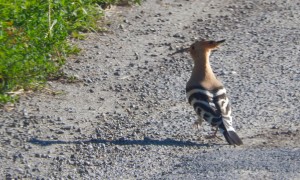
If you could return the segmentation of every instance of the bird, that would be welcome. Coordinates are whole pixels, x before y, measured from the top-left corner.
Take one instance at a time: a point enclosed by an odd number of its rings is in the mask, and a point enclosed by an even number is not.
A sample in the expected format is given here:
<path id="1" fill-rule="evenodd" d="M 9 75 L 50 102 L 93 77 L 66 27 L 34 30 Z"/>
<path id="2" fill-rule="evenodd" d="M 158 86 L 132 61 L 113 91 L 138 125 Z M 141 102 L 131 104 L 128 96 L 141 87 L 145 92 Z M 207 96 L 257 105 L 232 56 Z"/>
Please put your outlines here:
<path id="1" fill-rule="evenodd" d="M 219 47 L 226 40 L 214 41 L 199 40 L 193 43 L 190 47 L 185 49 L 185 50 L 189 51 L 192 57 L 194 64 L 190 78 L 186 85 L 186 93 L 189 104 L 192 105 L 198 117 L 195 123 L 197 126 L 201 125 L 204 120 L 212 126 L 217 128 L 213 136 L 216 137 L 218 129 L 224 136 L 229 145 L 242 145 L 243 143 L 239 136 L 237 134 L 232 124 L 231 107 L 226 92 L 224 85 L 218 80 L 211 67 L 209 59 L 211 52 Z"/>

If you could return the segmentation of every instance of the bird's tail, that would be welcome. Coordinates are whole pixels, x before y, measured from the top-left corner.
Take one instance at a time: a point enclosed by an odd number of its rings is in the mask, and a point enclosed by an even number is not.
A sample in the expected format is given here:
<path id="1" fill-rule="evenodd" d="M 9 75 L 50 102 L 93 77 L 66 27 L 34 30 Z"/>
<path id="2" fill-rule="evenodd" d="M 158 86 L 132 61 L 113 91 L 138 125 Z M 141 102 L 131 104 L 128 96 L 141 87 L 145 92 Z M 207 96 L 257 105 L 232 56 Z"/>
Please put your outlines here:
<path id="1" fill-rule="evenodd" d="M 231 145 L 242 145 L 243 143 L 239 136 L 237 134 L 234 130 L 227 130 L 224 125 L 223 123 L 218 127 L 222 130 L 220 131 L 223 131 L 223 134 L 227 142 Z"/>
<path id="2" fill-rule="evenodd" d="M 231 145 L 242 145 L 243 143 L 241 139 L 239 137 L 235 131 L 229 131 L 225 130 L 223 133 L 224 136 L 227 142 Z"/>

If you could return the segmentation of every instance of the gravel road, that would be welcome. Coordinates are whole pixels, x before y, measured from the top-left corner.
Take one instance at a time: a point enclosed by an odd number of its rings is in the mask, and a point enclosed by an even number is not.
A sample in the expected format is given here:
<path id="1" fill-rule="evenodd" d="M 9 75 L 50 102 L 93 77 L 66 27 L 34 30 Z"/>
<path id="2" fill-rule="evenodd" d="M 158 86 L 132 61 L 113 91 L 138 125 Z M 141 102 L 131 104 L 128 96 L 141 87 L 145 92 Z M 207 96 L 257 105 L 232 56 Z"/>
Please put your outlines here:
<path id="1" fill-rule="evenodd" d="M 49 82 L 46 89 L 38 93 L 26 93 L 13 110 L 2 109 L 0 120 L 0 179 L 281 179 L 300 179 L 300 55 L 300 2 L 296 0 L 268 0 L 264 1 L 224 0 L 145 0 L 141 6 L 127 7 L 113 7 L 107 11 L 106 20 L 109 31 L 104 33 L 90 33 L 85 40 L 71 40 L 82 49 L 79 56 L 70 57 L 64 69 L 67 76 L 79 79 L 74 82 L 68 82 L 73 78 Z M 192 107 L 186 102 L 185 85 L 190 75 L 192 67 L 191 56 L 187 53 L 171 54 L 177 50 L 188 46 L 196 40 L 202 38 L 215 40 L 226 39 L 226 43 L 211 55 L 211 62 L 214 71 L 227 88 L 233 109 L 234 125 L 245 145 L 238 147 L 229 146 L 224 139 L 207 139 L 206 136 L 213 132 L 206 122 L 198 129 L 191 127 L 196 117 Z"/>

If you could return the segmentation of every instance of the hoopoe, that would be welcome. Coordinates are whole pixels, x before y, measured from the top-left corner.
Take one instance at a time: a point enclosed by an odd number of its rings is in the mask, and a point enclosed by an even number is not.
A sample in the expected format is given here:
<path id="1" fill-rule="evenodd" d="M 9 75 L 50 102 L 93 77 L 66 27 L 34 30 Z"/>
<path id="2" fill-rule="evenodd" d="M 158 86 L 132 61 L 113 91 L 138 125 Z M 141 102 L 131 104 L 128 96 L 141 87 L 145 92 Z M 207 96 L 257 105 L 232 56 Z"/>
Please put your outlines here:
<path id="1" fill-rule="evenodd" d="M 226 40 L 216 41 L 202 41 L 198 41 L 191 45 L 188 49 L 191 55 L 194 62 L 194 65 L 191 76 L 189 80 L 186 85 L 186 90 L 188 101 L 194 108 L 194 109 L 199 117 L 199 119 L 194 123 L 198 125 L 202 123 L 203 119 L 209 123 L 214 127 L 217 127 L 224 136 L 227 142 L 231 145 L 241 145 L 243 144 L 232 125 L 231 106 L 230 108 L 229 100 L 226 95 L 226 90 L 223 85 L 216 77 L 212 70 L 210 65 L 209 58 L 211 51 L 217 48 L 217 47 Z M 216 137 L 217 130 L 214 135 Z"/>

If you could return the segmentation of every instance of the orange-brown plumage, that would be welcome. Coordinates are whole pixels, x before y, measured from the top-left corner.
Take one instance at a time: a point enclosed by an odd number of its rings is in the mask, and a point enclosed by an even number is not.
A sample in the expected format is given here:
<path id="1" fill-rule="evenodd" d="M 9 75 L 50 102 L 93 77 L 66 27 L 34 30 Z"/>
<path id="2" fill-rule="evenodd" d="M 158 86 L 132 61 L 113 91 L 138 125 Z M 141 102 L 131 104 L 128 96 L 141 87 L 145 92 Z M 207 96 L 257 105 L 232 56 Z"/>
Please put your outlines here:
<path id="1" fill-rule="evenodd" d="M 219 45 L 225 41 L 226 40 L 221 40 L 223 41 L 198 41 L 194 43 L 190 46 L 189 51 L 193 59 L 194 63 L 194 67 L 192 73 L 191 79 L 189 80 L 188 85 L 192 85 L 196 83 L 202 84 L 201 85 L 208 90 L 220 87 L 222 84 L 216 77 L 213 72 L 210 65 L 209 58 L 210 55 L 212 50 L 216 49 Z"/>

